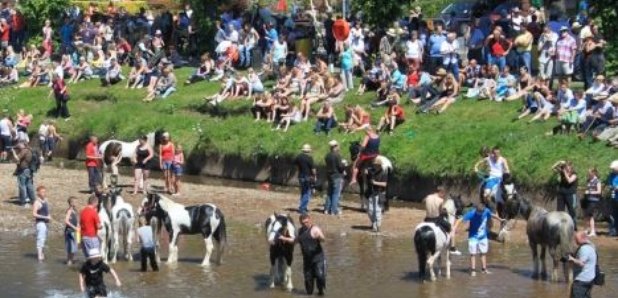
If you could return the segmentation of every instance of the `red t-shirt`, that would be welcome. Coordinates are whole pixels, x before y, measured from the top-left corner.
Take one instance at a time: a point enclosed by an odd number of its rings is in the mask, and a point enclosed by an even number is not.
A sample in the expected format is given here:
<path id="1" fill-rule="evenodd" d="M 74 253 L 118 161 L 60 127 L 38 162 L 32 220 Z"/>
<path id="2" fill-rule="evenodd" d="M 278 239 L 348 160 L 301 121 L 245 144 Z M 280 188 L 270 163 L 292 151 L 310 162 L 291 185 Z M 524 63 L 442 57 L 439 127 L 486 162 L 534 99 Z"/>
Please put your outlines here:
<path id="1" fill-rule="evenodd" d="M 0 36 L 0 40 L 3 41 L 7 42 L 9 41 L 10 27 L 8 26 L 2 26 L 2 30 L 3 30 Z"/>
<path id="2" fill-rule="evenodd" d="M 493 43 L 492 45 L 491 43 L 491 54 L 497 57 L 501 57 L 505 55 L 505 49 L 501 43 L 500 40 L 495 40 L 494 38 Z"/>
<path id="3" fill-rule="evenodd" d="M 90 206 L 86 206 L 82 211 L 80 215 L 80 221 L 81 235 L 89 237 L 96 237 L 99 223 L 100 222 L 98 213 L 95 208 Z"/>
<path id="4" fill-rule="evenodd" d="M 97 159 L 88 158 L 88 156 L 99 156 L 97 147 L 94 143 L 90 142 L 86 145 L 85 152 L 87 157 L 86 160 L 86 167 L 97 167 L 99 164 L 99 160 Z"/>
<path id="5" fill-rule="evenodd" d="M 411 72 L 413 73 L 409 73 L 407 77 L 407 85 L 410 86 L 417 87 L 420 80 L 420 76 L 418 72 Z"/>

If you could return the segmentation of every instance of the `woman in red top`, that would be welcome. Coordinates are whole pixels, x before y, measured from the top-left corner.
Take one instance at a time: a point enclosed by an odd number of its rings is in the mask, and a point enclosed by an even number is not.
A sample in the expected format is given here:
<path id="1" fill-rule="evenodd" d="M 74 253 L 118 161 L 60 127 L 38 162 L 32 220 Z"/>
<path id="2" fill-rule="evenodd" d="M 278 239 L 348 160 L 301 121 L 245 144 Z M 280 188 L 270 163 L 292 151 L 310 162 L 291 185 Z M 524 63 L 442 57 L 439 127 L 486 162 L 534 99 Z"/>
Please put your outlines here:
<path id="1" fill-rule="evenodd" d="M 380 120 L 378 127 L 378 131 L 382 131 L 384 129 L 388 129 L 389 134 L 393 135 L 392 134 L 396 126 L 404 122 L 404 112 L 403 108 L 399 104 L 399 97 L 398 93 L 394 90 L 392 90 L 390 96 L 389 94 L 388 108 L 384 115 Z"/>
<path id="2" fill-rule="evenodd" d="M 9 44 L 10 38 L 10 33 L 11 29 L 9 25 L 5 19 L 0 19 L 0 46 L 3 50 L 7 48 Z"/>
<path id="3" fill-rule="evenodd" d="M 70 115 L 68 109 L 67 103 L 69 99 L 67 88 L 64 81 L 58 74 L 54 72 L 52 78 L 52 89 L 49 94 L 48 98 L 53 94 L 55 98 L 56 102 L 56 117 L 63 117 L 67 122 L 70 118 Z"/>
<path id="4" fill-rule="evenodd" d="M 487 57 L 489 64 L 493 64 L 498 65 L 500 71 L 502 71 L 506 64 L 506 58 L 513 44 L 505 38 L 502 34 L 501 30 L 497 28 L 498 29 L 494 29 L 493 34 L 489 35 L 485 42 L 486 47 L 488 47 L 489 51 Z"/>
<path id="5" fill-rule="evenodd" d="M 162 141 L 159 147 L 160 167 L 164 174 L 165 184 L 165 191 L 172 194 L 171 187 L 174 183 L 173 168 L 173 164 L 175 153 L 175 149 L 174 145 L 170 140 L 170 136 L 168 132 L 164 132 L 162 137 Z"/>

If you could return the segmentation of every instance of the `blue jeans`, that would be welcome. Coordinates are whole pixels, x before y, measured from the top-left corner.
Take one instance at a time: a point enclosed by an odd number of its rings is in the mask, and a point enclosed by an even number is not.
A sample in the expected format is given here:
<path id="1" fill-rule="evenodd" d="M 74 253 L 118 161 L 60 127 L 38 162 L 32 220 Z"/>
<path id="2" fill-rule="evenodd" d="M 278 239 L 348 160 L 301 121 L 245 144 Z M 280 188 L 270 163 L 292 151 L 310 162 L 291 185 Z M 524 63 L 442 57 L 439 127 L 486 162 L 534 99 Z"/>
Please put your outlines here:
<path id="1" fill-rule="evenodd" d="M 522 66 L 526 66 L 528 70 L 528 72 L 531 72 L 531 53 L 527 51 L 523 51 L 525 52 L 517 52 L 517 68 L 521 68 Z"/>
<path id="2" fill-rule="evenodd" d="M 29 168 L 21 171 L 22 172 L 17 175 L 20 204 L 25 204 L 29 202 L 33 202 L 36 198 L 33 184 L 33 176 Z"/>
<path id="3" fill-rule="evenodd" d="M 330 214 L 335 215 L 339 215 L 339 203 L 343 184 L 343 180 L 342 176 L 337 178 L 333 178 L 329 179 L 328 191 L 325 202 L 324 210 Z"/>
<path id="4" fill-rule="evenodd" d="M 87 167 L 88 171 L 89 190 L 94 193 L 95 190 L 97 185 L 101 182 L 101 175 L 100 171 L 98 167 Z"/>
<path id="5" fill-rule="evenodd" d="M 299 210 L 300 213 L 308 213 L 308 205 L 311 198 L 311 193 L 312 191 L 311 186 L 311 182 L 310 178 L 299 177 L 299 181 L 301 192 Z"/>
<path id="6" fill-rule="evenodd" d="M 444 69 L 451 72 L 454 76 L 456 80 L 459 80 L 459 67 L 457 62 L 452 62 L 448 64 L 443 64 Z"/>
<path id="7" fill-rule="evenodd" d="M 239 51 L 240 55 L 239 66 L 245 67 L 249 67 L 251 64 L 251 51 L 253 50 L 254 46 L 250 45 L 245 45 L 247 46 L 242 46 Z"/>
<path id="8" fill-rule="evenodd" d="M 329 134 L 330 130 L 334 127 L 335 122 L 333 117 L 325 119 L 321 118 L 317 120 L 316 125 L 314 131 L 316 134 L 322 132 L 322 131 L 327 133 L 325 134 Z"/>
<path id="9" fill-rule="evenodd" d="M 161 96 L 162 99 L 164 99 L 170 95 L 177 90 L 176 89 L 175 87 L 169 87 L 163 91 L 160 96 Z"/>
<path id="10" fill-rule="evenodd" d="M 609 227 L 610 233 L 609 231 L 610 236 L 618 236 L 618 200 L 616 199 L 612 199 L 611 201 L 611 205 L 612 211 L 609 223 Z"/>
<path id="11" fill-rule="evenodd" d="M 499 57 L 488 54 L 488 64 L 492 65 L 493 64 L 497 65 L 500 71 L 502 71 L 506 65 L 506 58 L 504 57 Z"/>

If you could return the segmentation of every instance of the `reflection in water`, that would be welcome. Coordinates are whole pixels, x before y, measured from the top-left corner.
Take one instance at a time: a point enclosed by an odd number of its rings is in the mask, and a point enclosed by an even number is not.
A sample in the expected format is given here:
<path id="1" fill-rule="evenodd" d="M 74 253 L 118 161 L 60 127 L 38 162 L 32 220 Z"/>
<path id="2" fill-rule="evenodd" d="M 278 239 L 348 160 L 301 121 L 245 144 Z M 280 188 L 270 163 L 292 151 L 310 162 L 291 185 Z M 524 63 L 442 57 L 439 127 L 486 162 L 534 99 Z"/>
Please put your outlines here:
<path id="1" fill-rule="evenodd" d="M 452 279 L 439 278 L 437 282 L 420 283 L 417 279 L 416 255 L 410 239 L 399 239 L 380 236 L 360 235 L 335 235 L 327 233 L 326 251 L 328 264 L 327 295 L 331 297 L 352 297 L 357 298 L 372 297 L 496 297 L 505 298 L 534 297 L 561 298 L 567 296 L 565 284 L 531 280 L 530 275 L 531 258 L 527 245 L 504 246 L 492 242 L 489 258 L 489 267 L 493 274 L 470 277 L 467 270 L 469 261 L 467 256 L 453 257 Z M 262 231 L 231 223 L 230 228 L 229 246 L 222 266 L 203 268 L 199 266 L 204 249 L 201 237 L 183 237 L 180 242 L 179 263 L 174 267 L 161 263 L 161 272 L 139 272 L 139 261 L 131 263 L 123 261 L 113 265 L 124 284 L 120 290 L 114 286 L 111 277 L 106 279 L 112 297 L 243 297 L 301 297 L 303 293 L 302 260 L 300 249 L 296 249 L 293 271 L 294 290 L 291 294 L 279 289 L 268 289 L 269 271 L 268 252 Z M 2 241 L 0 248 L 0 297 L 83 297 L 79 292 L 77 280 L 77 267 L 69 268 L 62 263 L 64 257 L 63 242 L 59 234 L 51 236 L 47 263 L 38 264 L 34 255 L 34 240 L 30 237 L 18 237 L 11 234 L 0 234 Z M 610 251 L 600 251 L 602 265 L 607 274 L 606 287 L 594 287 L 593 293 L 594 297 L 613 297 L 618 288 L 616 273 L 618 262 Z M 168 255 L 164 244 L 162 257 Z"/>

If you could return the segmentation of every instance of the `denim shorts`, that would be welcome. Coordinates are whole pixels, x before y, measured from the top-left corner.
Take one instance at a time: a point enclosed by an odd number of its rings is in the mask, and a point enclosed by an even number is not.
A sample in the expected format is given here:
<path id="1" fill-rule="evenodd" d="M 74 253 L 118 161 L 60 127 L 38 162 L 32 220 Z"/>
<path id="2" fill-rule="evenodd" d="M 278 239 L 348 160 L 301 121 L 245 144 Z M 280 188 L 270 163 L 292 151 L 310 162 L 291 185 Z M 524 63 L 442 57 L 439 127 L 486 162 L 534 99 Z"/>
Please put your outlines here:
<path id="1" fill-rule="evenodd" d="M 173 170 L 173 162 L 171 161 L 163 161 L 162 163 L 163 167 L 162 165 L 162 170 Z"/>
<path id="2" fill-rule="evenodd" d="M 182 176 L 183 172 L 183 166 L 179 164 L 176 164 L 172 166 L 172 170 L 174 175 L 177 176 Z"/>

